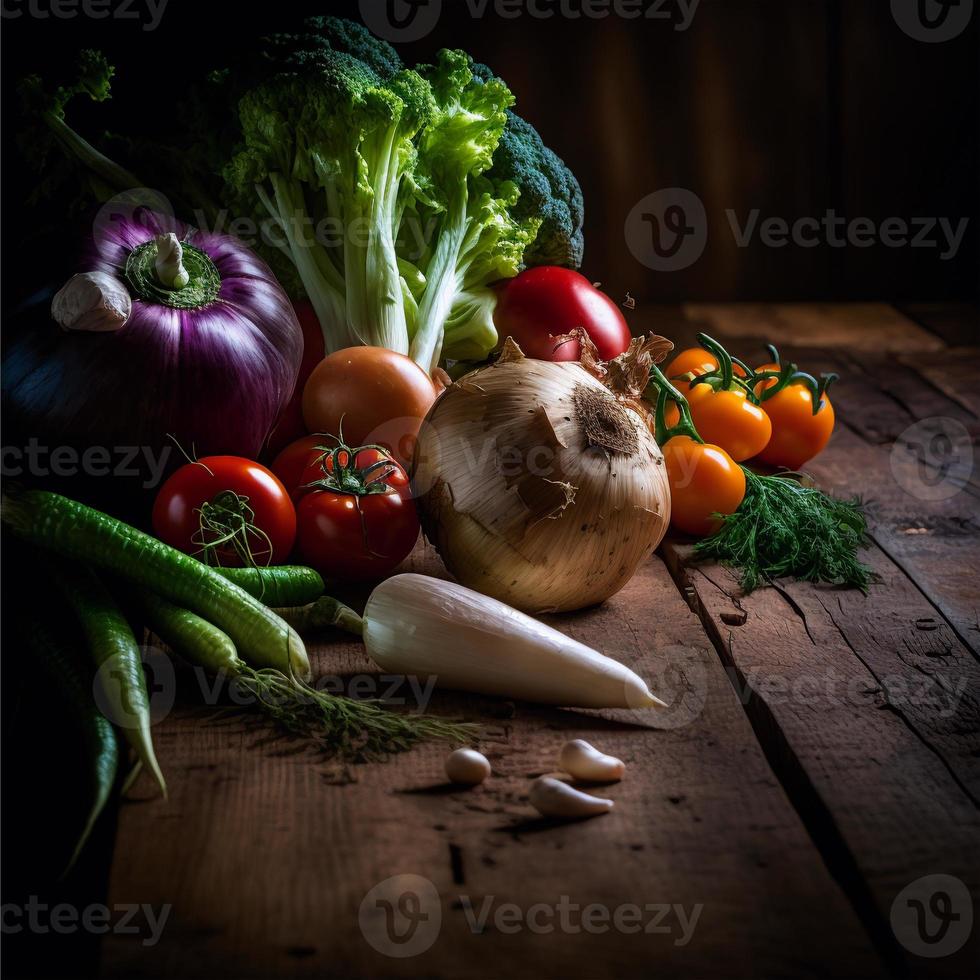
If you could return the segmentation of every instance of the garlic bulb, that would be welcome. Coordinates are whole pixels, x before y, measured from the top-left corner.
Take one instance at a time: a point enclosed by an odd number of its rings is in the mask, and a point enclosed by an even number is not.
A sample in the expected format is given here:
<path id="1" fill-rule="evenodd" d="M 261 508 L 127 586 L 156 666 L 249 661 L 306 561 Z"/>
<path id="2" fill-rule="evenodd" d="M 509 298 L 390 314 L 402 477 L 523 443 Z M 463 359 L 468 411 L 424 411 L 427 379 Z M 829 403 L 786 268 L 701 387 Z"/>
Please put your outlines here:
<path id="1" fill-rule="evenodd" d="M 103 272 L 96 271 L 73 275 L 52 299 L 51 316 L 63 329 L 93 332 L 109 332 L 118 330 L 126 324 L 132 312 L 132 300 L 126 285 L 118 278 Z"/>
<path id="2" fill-rule="evenodd" d="M 613 808 L 613 801 L 584 793 L 553 777 L 539 777 L 532 785 L 529 795 L 529 801 L 543 816 L 560 819 L 579 819 L 605 813 Z"/>
<path id="3" fill-rule="evenodd" d="M 642 415 L 577 363 L 557 363 L 528 359 L 509 340 L 499 361 L 457 380 L 436 402 L 421 430 L 412 480 L 426 534 L 459 582 L 530 612 L 573 610 L 598 603 L 620 590 L 659 543 L 670 520 L 670 494 L 662 455 Z"/>
<path id="4" fill-rule="evenodd" d="M 462 748 L 454 751 L 447 757 L 444 768 L 447 776 L 453 783 L 475 786 L 481 783 L 491 775 L 491 766 L 489 760 L 481 753 L 472 749 Z"/>
<path id="5" fill-rule="evenodd" d="M 559 764 L 562 769 L 575 779 L 599 782 L 613 782 L 622 779 L 626 766 L 621 760 L 603 753 L 584 740 L 576 739 L 565 743 L 560 752 Z"/>

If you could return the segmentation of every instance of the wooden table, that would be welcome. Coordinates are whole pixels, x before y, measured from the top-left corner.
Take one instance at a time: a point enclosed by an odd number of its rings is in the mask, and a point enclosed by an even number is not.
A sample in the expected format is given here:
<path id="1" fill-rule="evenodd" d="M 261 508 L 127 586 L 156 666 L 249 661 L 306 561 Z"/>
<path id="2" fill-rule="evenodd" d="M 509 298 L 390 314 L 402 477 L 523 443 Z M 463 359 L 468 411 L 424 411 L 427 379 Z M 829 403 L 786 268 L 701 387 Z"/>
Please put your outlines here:
<path id="1" fill-rule="evenodd" d="M 622 592 L 598 609 L 552 619 L 555 626 L 633 666 L 673 703 L 668 712 L 574 712 L 437 692 L 430 707 L 483 720 L 504 733 L 489 749 L 496 775 L 480 788 L 463 792 L 444 785 L 442 745 L 427 745 L 385 763 L 358 767 L 355 781 L 341 786 L 317 757 L 265 738 L 243 722 L 215 723 L 186 690 L 154 734 L 171 797 L 159 800 L 146 780 L 134 787 L 120 814 L 108 902 L 172 906 L 160 944 L 148 949 L 139 936 L 112 935 L 103 941 L 103 977 L 557 977 L 967 976 L 980 960 L 978 929 L 961 942 L 980 887 L 980 618 L 980 476 L 968 466 L 980 414 L 980 353 L 976 310 L 866 305 L 708 306 L 637 310 L 633 322 L 685 345 L 703 328 L 753 358 L 768 339 L 810 371 L 836 370 L 838 426 L 829 449 L 808 468 L 826 489 L 866 498 L 874 536 L 865 558 L 879 576 L 866 599 L 858 592 L 784 582 L 743 597 L 726 569 L 692 565 L 689 545 L 669 538 Z M 531 777 L 553 769 L 560 744 L 578 735 L 627 760 L 627 777 L 607 790 L 617 808 L 603 818 L 565 826 L 535 819 L 526 799 Z M 319 672 L 377 676 L 358 645 L 329 636 L 310 645 Z M 935 946 L 919 938 L 909 897 L 929 903 L 935 890 L 947 893 L 956 919 Z M 439 574 L 438 558 L 422 548 L 411 564 Z M 387 900 L 397 936 L 385 931 Z"/>

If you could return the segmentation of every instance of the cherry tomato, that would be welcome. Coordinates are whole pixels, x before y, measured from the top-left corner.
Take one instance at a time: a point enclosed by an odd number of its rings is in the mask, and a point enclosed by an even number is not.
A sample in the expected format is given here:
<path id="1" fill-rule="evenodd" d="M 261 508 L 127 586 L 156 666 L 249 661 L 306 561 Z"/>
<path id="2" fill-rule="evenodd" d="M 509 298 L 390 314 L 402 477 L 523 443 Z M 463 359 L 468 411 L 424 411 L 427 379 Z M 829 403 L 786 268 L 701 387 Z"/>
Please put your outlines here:
<path id="1" fill-rule="evenodd" d="M 813 414 L 813 397 L 809 388 L 802 384 L 791 384 L 761 404 L 771 422 L 772 434 L 768 444 L 758 453 L 757 460 L 772 466 L 781 466 L 795 471 L 823 450 L 830 438 L 835 424 L 835 412 L 828 397 L 825 393 L 817 413 Z"/>
<path id="2" fill-rule="evenodd" d="M 267 441 L 267 449 L 269 456 L 273 456 L 289 443 L 305 434 L 306 428 L 303 421 L 302 402 L 305 383 L 314 369 L 324 356 L 324 342 L 321 327 L 311 304 L 306 300 L 293 303 L 301 327 L 304 340 L 304 350 L 295 389 L 289 401 L 283 409 Z"/>
<path id="3" fill-rule="evenodd" d="M 180 467 L 162 486 L 154 503 L 152 523 L 155 534 L 167 544 L 210 563 L 238 567 L 249 563 L 248 556 L 258 565 L 282 564 L 287 560 L 294 544 L 297 524 L 294 506 L 284 486 L 274 474 L 256 462 L 233 456 L 210 456 Z M 227 543 L 215 544 L 227 534 L 233 535 Z"/>
<path id="4" fill-rule="evenodd" d="M 353 456 L 343 449 L 307 466 L 302 479 L 305 485 L 319 479 L 331 484 L 330 488 L 308 490 L 300 499 L 297 510 L 299 557 L 327 578 L 345 581 L 369 581 L 383 577 L 400 564 L 413 550 L 420 528 L 405 469 L 386 453 L 373 449 L 359 449 Z"/>
<path id="5" fill-rule="evenodd" d="M 749 400 L 745 391 L 740 389 L 714 391 L 708 383 L 693 385 L 687 393 L 692 418 L 699 435 L 707 442 L 721 446 L 737 463 L 750 458 L 763 450 L 769 441 L 772 431 L 772 423 L 762 408 Z"/>
<path id="6" fill-rule="evenodd" d="M 684 349 L 676 355 L 663 370 L 666 377 L 674 383 L 682 393 L 686 393 L 690 383 L 679 379 L 681 375 L 691 373 L 697 375 L 701 375 L 718 369 L 719 365 L 717 358 L 711 353 L 700 347 Z M 746 372 L 737 364 L 733 364 L 733 373 L 738 377 L 746 377 Z"/>
<path id="7" fill-rule="evenodd" d="M 666 470 L 671 491 L 671 523 L 681 531 L 697 536 L 707 536 L 717 530 L 721 522 L 714 514 L 728 515 L 736 512 L 745 494 L 745 474 L 726 451 L 717 445 L 701 444 L 684 435 L 669 439 L 663 448 Z"/>
<path id="8" fill-rule="evenodd" d="M 387 349 L 374 347 L 352 347 L 333 353 L 322 360 L 309 377 L 303 393 L 303 416 L 308 431 L 342 435 L 348 445 L 382 444 L 404 463 L 410 462 L 421 423 L 438 394 L 433 381 L 416 363 L 406 356 Z"/>
<path id="9" fill-rule="evenodd" d="M 773 371 L 777 373 L 781 371 L 781 365 L 777 363 L 771 362 L 759 366 L 755 369 L 755 373 L 768 372 Z M 776 383 L 776 378 L 772 378 L 758 382 L 755 386 L 754 390 L 757 395 L 770 387 Z"/>
<path id="10" fill-rule="evenodd" d="M 557 342 L 557 338 L 580 326 L 595 344 L 601 360 L 609 360 L 624 352 L 630 344 L 631 334 L 623 314 L 613 300 L 577 271 L 555 266 L 538 266 L 527 270 L 502 284 L 494 319 L 502 343 L 510 335 L 527 357 L 553 361 L 578 361 L 582 348 L 578 341 Z"/>

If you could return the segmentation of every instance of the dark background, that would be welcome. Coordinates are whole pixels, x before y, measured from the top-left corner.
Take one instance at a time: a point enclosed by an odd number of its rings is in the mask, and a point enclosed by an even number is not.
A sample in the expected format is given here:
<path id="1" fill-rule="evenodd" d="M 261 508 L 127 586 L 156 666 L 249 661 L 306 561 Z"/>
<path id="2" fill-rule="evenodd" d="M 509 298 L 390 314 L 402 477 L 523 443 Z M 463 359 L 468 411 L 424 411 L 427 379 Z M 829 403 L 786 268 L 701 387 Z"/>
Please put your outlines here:
<path id="1" fill-rule="evenodd" d="M 493 11 L 474 19 L 465 0 L 443 0 L 443 15 L 428 37 L 400 48 L 407 63 L 429 59 L 440 46 L 459 46 L 494 67 L 517 95 L 517 107 L 576 173 L 584 190 L 587 212 L 585 273 L 618 298 L 628 290 L 640 300 L 671 303 L 689 300 L 857 300 L 976 302 L 980 297 L 980 191 L 978 41 L 979 11 L 959 38 L 935 45 L 913 40 L 897 27 L 887 0 L 701 0 L 689 29 L 678 32 L 669 20 L 499 18 Z M 219 65 L 242 38 L 286 27 L 307 12 L 358 16 L 357 1 L 262 4 L 169 0 L 158 30 L 146 33 L 136 21 L 18 17 L 2 19 L 4 142 L 2 191 L 5 312 L 38 288 L 66 275 L 77 223 L 64 221 L 65 249 L 38 235 L 38 216 L 25 200 L 38 178 L 19 159 L 13 139 L 20 127 L 14 82 L 28 71 L 54 76 L 66 70 L 80 47 L 102 47 L 118 69 L 112 103 L 72 105 L 71 122 L 95 143 L 101 130 L 167 132 L 169 75 L 193 75 Z M 78 823 L 70 801 L 84 798 L 83 771 L 63 722 L 64 707 L 29 675 L 4 689 L 3 753 L 6 793 L 3 827 L 4 901 L 68 901 L 77 906 L 103 901 L 114 815 L 103 820 L 78 870 L 64 885 L 51 883 L 64 860 L 65 826 Z M 943 262 L 937 248 L 862 248 L 736 247 L 724 213 L 732 208 L 742 220 L 755 207 L 763 217 L 822 217 L 830 208 L 846 218 L 970 218 L 966 236 L 956 257 Z M 708 218 L 708 245 L 700 260 L 682 271 L 654 273 L 631 254 L 623 231 L 626 215 L 643 196 L 667 186 L 689 188 L 703 200 Z M 4 936 L 4 976 L 89 976 L 96 968 L 97 936 Z M 27 1 L 5 0 L 5 10 L 25 9 Z M 24 724 L 40 712 L 46 725 Z"/>
<path id="2" fill-rule="evenodd" d="M 585 273 L 618 298 L 627 291 L 649 301 L 807 299 L 921 301 L 976 301 L 980 293 L 980 151 L 979 11 L 959 37 L 938 44 L 913 40 L 896 24 L 888 0 L 700 0 L 688 30 L 678 31 L 677 0 L 666 0 L 663 11 L 673 19 L 499 17 L 491 0 L 481 18 L 470 13 L 477 0 L 442 0 L 442 14 L 430 35 L 399 48 L 408 64 L 428 59 L 442 46 L 459 46 L 493 67 L 513 88 L 518 108 L 576 173 L 584 190 L 587 216 Z M 19 17 L 3 20 L 5 138 L 16 129 L 17 105 L 11 82 L 26 71 L 65 72 L 79 47 L 103 48 L 118 68 L 112 103 L 73 103 L 70 119 L 93 142 L 105 127 L 126 133 L 142 128 L 166 132 L 168 106 L 163 91 L 168 73 L 194 74 L 222 64 L 238 39 L 287 27 L 309 12 L 359 17 L 358 0 L 262 4 L 169 0 L 157 30 L 144 32 L 140 21 Z M 830 209 L 849 219 L 970 218 L 965 237 L 955 258 L 942 260 L 939 248 L 765 246 L 756 237 L 748 248 L 737 247 L 725 215 L 731 208 L 743 223 L 753 208 L 764 218 L 822 217 Z M 667 186 L 689 188 L 705 202 L 709 242 L 700 260 L 678 272 L 652 272 L 631 255 L 622 229 L 629 210 L 644 196 Z M 3 190 L 7 289 L 27 289 L 38 272 L 36 256 L 21 252 L 33 220 L 23 200 L 36 175 L 22 172 L 8 142 Z M 25 9 L 29 0 L 4 0 L 11 9 Z M 11 278 L 11 255 L 23 274 Z M 563 0 L 580 11 L 582 0 Z"/>

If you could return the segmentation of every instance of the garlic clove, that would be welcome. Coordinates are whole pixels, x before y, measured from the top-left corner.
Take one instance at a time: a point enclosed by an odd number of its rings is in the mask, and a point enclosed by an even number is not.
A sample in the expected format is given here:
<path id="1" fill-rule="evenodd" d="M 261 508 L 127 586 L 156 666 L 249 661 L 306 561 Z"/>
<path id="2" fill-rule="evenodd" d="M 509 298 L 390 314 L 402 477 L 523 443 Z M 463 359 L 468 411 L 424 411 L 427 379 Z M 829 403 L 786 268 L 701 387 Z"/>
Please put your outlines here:
<path id="1" fill-rule="evenodd" d="M 621 760 L 603 753 L 582 739 L 576 739 L 566 743 L 560 751 L 559 760 L 560 768 L 576 779 L 598 782 L 613 782 L 622 779 L 626 766 Z"/>
<path id="2" fill-rule="evenodd" d="M 474 786 L 483 782 L 491 773 L 491 766 L 489 760 L 481 753 L 472 749 L 463 748 L 456 750 L 449 755 L 445 763 L 445 772 L 450 781 L 461 784 Z"/>
<path id="3" fill-rule="evenodd" d="M 592 796 L 582 792 L 555 778 L 544 776 L 534 780 L 529 795 L 530 804 L 544 816 L 562 819 L 581 819 L 606 813 L 613 808 L 613 801 Z"/>
<path id="4" fill-rule="evenodd" d="M 129 319 L 132 308 L 132 299 L 124 282 L 108 273 L 100 272 L 88 272 L 74 275 L 52 298 L 51 316 L 63 329 L 93 332 L 111 332 L 122 328 Z"/>

